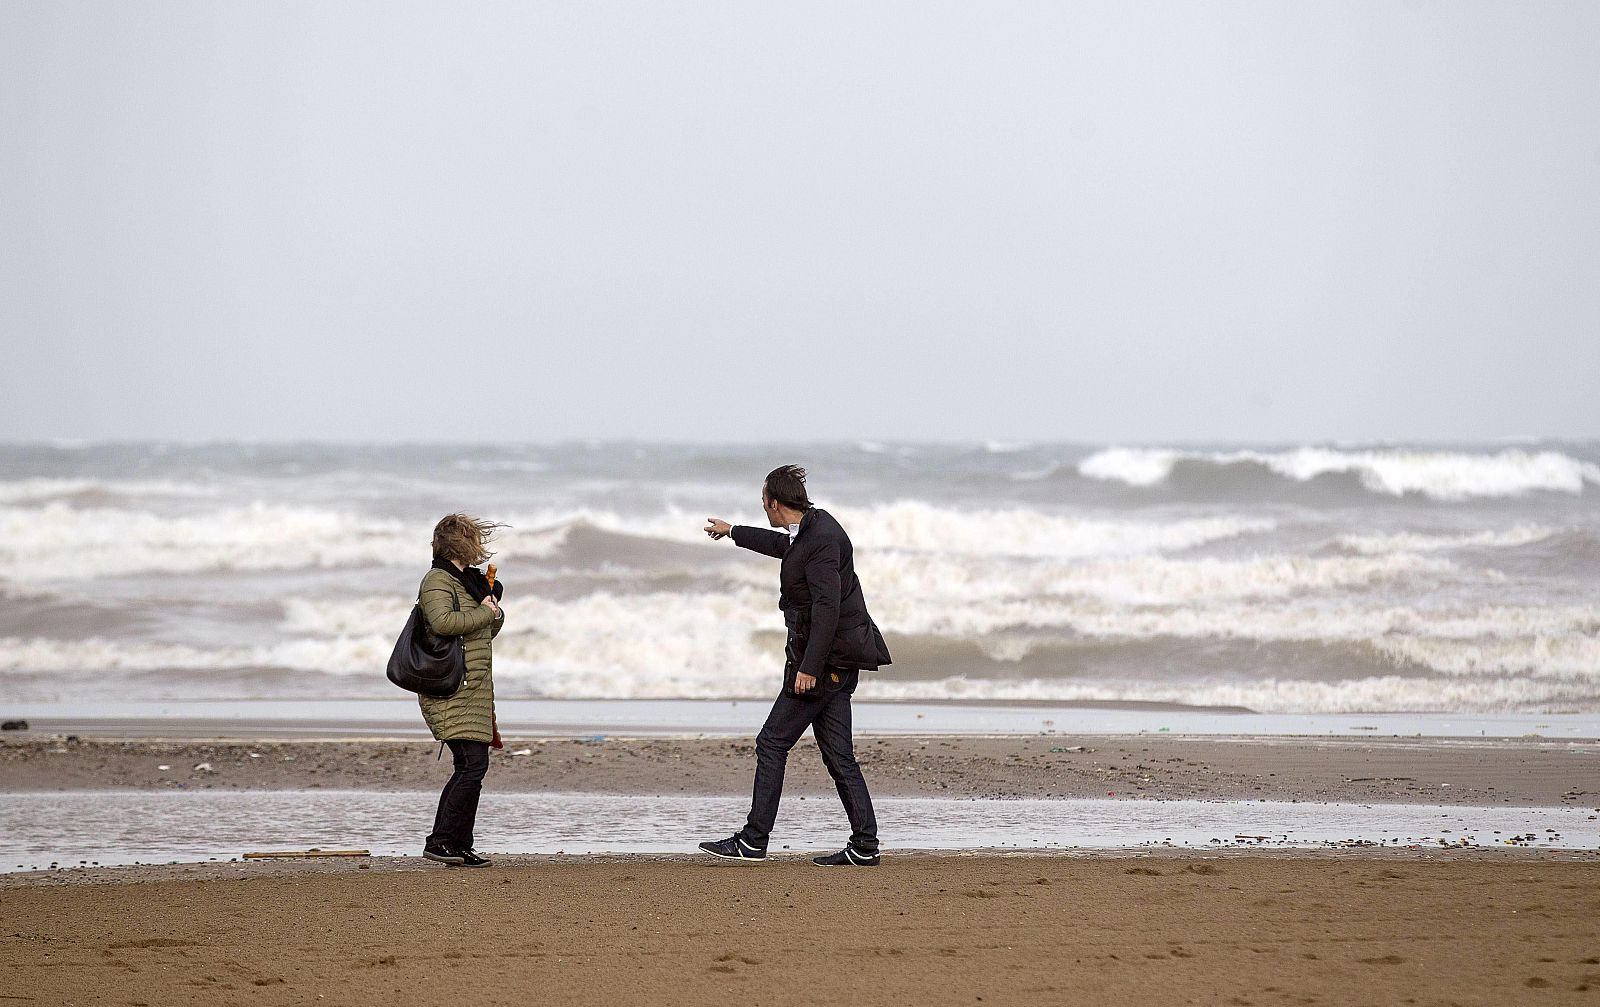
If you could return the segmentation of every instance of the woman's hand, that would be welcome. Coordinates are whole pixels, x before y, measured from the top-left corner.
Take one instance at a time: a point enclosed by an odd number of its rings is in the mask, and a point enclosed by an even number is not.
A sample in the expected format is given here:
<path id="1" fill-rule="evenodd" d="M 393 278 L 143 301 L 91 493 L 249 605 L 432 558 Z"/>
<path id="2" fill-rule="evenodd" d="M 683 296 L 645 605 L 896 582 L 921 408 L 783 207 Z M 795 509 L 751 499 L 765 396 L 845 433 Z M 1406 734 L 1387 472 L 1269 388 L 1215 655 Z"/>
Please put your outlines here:
<path id="1" fill-rule="evenodd" d="M 503 615 L 497 600 L 493 594 L 488 594 L 480 604 L 481 604 L 493 610 L 497 618 Z"/>

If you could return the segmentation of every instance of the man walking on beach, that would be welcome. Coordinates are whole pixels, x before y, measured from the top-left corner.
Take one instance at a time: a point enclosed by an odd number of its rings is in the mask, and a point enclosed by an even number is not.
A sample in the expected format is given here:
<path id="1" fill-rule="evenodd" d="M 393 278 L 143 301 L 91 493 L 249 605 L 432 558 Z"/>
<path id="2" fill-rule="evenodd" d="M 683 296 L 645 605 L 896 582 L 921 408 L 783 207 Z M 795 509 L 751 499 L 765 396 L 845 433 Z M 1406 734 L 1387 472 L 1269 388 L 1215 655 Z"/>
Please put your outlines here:
<path id="1" fill-rule="evenodd" d="M 877 827 L 871 799 L 853 750 L 850 698 L 855 689 L 860 671 L 890 664 L 890 654 L 868 613 L 854 568 L 852 545 L 843 528 L 830 514 L 813 506 L 806 491 L 804 468 L 790 464 L 771 471 L 762 485 L 762 504 L 770 525 L 779 531 L 732 525 L 712 517 L 704 530 L 714 541 L 730 536 L 736 545 L 780 559 L 780 604 L 788 628 L 784 686 L 756 740 L 757 760 L 751 809 L 744 829 L 727 839 L 698 844 L 703 851 L 725 859 L 763 861 L 780 802 L 788 752 L 810 726 L 828 771 L 834 781 L 853 833 L 843 851 L 812 860 L 820 866 L 876 866 L 879 862 Z"/>

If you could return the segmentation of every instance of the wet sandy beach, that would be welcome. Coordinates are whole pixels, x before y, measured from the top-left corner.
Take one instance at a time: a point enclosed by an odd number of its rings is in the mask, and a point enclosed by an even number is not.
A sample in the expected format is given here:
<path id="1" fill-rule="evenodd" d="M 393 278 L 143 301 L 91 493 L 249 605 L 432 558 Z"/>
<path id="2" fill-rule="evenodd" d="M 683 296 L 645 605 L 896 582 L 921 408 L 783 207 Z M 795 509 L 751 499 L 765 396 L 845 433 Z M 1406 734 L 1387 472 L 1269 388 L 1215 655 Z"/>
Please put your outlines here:
<path id="1" fill-rule="evenodd" d="M 443 868 L 414 857 L 224 863 L 37 871 L 0 875 L 0 975 L 8 1002 L 142 1004 L 443 1003 L 469 992 L 474 1003 L 1050 1003 L 1417 1004 L 1600 1003 L 1600 850 L 1493 848 L 1328 849 L 1296 852 L 1166 850 L 1077 853 L 892 853 L 878 870 L 824 871 L 785 851 L 763 864 L 728 864 L 679 855 L 503 856 L 486 872 Z M 1559 807 L 1589 815 L 1600 806 L 1600 745 L 1590 741 L 1375 738 L 1003 737 L 859 738 L 857 750 L 876 793 L 886 798 L 1087 798 Z M 12 736 L 0 740 L 0 792 L 23 797 L 51 792 L 416 791 L 438 786 L 449 770 L 422 741 L 174 741 Z M 502 793 L 592 793 L 660 798 L 747 793 L 754 751 L 750 739 L 509 738 L 487 782 Z M 809 738 L 791 756 L 790 795 L 833 795 Z"/>
<path id="2" fill-rule="evenodd" d="M 0 877 L 0 971 L 9 1002 L 138 1004 L 434 1004 L 469 999 L 484 1004 L 635 1002 L 666 1004 L 747 1003 L 1439 1004 L 1596 1003 L 1600 997 L 1600 864 L 1591 855 L 1516 852 L 1345 856 L 902 856 L 875 870 L 822 870 L 793 857 L 748 866 L 674 858 L 513 858 L 485 871 L 452 870 L 409 859 L 366 865 L 242 864 Z"/>
<path id="3" fill-rule="evenodd" d="M 858 755 L 875 794 L 891 797 L 1054 798 L 1058 797 L 1281 800 L 1600 807 L 1600 741 L 1373 738 L 1204 738 L 1145 734 L 1140 736 L 872 737 L 858 739 Z M 450 770 L 427 741 L 131 741 L 19 736 L 0 738 L 0 792 L 105 789 L 425 790 L 440 785 Z M 748 792 L 754 759 L 751 739 L 606 738 L 602 741 L 514 737 L 495 755 L 486 786 L 502 792 L 579 792 L 628 795 L 737 794 Z M 834 791 L 809 735 L 791 754 L 786 793 L 830 796 Z"/>

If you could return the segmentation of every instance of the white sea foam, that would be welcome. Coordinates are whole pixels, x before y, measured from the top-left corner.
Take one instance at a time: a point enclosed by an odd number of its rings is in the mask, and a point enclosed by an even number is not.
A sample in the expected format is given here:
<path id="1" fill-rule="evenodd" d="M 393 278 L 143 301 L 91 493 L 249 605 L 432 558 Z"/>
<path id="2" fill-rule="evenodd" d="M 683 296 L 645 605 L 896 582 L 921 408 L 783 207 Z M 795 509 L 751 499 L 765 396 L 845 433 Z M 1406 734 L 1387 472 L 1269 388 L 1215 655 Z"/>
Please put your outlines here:
<path id="1" fill-rule="evenodd" d="M 212 647 L 99 638 L 68 640 L 0 638 L 0 672 L 71 672 L 183 670 L 196 671 L 277 668 L 381 677 L 394 642 L 391 634 L 388 640 L 378 637 L 342 637 L 330 639 L 291 638 L 267 647 Z"/>
<path id="2" fill-rule="evenodd" d="M 782 629 L 770 593 L 747 591 L 696 595 L 670 593 L 622 596 L 599 592 L 570 603 L 528 599 L 508 608 L 508 626 L 494 641 L 494 667 L 497 680 L 533 685 L 544 695 L 601 697 L 755 695 L 768 691 L 778 653 L 776 643 L 760 644 L 751 628 Z M 251 647 L 206 647 L 96 638 L 77 640 L 0 639 L 0 671 L 40 672 L 202 670 L 276 668 L 382 679 L 383 669 L 410 604 L 390 597 L 347 600 L 291 600 L 285 604 L 284 628 L 295 634 L 271 645 Z"/>
<path id="3" fill-rule="evenodd" d="M 1588 681 L 1600 689 L 1600 638 L 1590 635 L 1570 634 L 1559 636 L 1540 635 L 1510 639 L 1500 638 L 1458 640 L 1396 636 L 1375 640 L 1373 646 L 1394 661 L 1460 676 L 1515 675 L 1531 679 L 1555 678 Z"/>
<path id="4" fill-rule="evenodd" d="M 1000 625 L 996 629 L 1061 629 L 1083 637 L 1127 641 L 1168 637 L 1195 639 L 1236 639 L 1262 642 L 1291 641 L 1315 643 L 1371 641 L 1381 648 L 1390 641 L 1411 639 L 1465 644 L 1530 642 L 1537 639 L 1592 639 L 1600 623 L 1600 606 L 1525 607 L 1505 606 L 1431 610 L 1397 606 L 1330 605 L 1326 603 L 1308 602 L 1289 606 L 1237 604 L 1131 610 L 1120 606 L 1063 606 L 1026 613 L 1024 621 Z M 1517 670 L 1509 665 L 1491 671 Z M 1417 663 L 1433 666 L 1425 658 Z"/>
<path id="5" fill-rule="evenodd" d="M 137 573 L 183 573 L 211 570 L 248 571 L 414 563 L 426 557 L 432 526 L 319 507 L 262 503 L 173 516 L 142 509 L 72 507 L 59 500 L 39 506 L 0 506 L 0 580 L 81 579 Z M 1266 518 L 1222 517 L 1156 521 L 1075 518 L 1020 509 L 964 511 L 904 501 L 872 507 L 838 509 L 865 552 L 887 549 L 973 556 L 1077 558 L 1142 555 L 1183 550 L 1236 537 L 1271 532 L 1275 522 Z M 545 559 L 563 546 L 573 529 L 586 526 L 619 535 L 712 549 L 701 530 L 704 516 L 673 508 L 643 519 L 593 507 L 509 514 L 495 546 L 500 561 Z"/>
<path id="6" fill-rule="evenodd" d="M 1017 679 L 959 675 L 930 680 L 897 679 L 892 669 L 866 678 L 859 696 L 877 699 L 1132 701 L 1244 707 L 1264 712 L 1467 711 L 1543 710 L 1592 706 L 1600 696 L 1600 679 L 1593 673 L 1526 676 L 1494 675 L 1426 676 L 1388 675 L 1339 680 L 1282 679 L 1226 680 L 1211 677 L 1194 680 L 1065 677 Z M 773 692 L 778 660 L 775 649 L 710 630 L 699 638 L 683 637 L 683 644 L 583 635 L 569 643 L 545 634 L 520 634 L 496 643 L 495 676 L 504 689 L 554 697 L 625 698 L 767 697 Z M 0 638 L 0 671 L 83 672 L 191 671 L 205 673 L 235 669 L 286 668 L 362 677 L 379 684 L 391 641 L 374 637 L 294 641 L 262 648 L 203 648 L 181 645 L 132 644 L 116 640 L 32 641 Z M 553 612 L 551 627 L 570 628 Z"/>
<path id="7" fill-rule="evenodd" d="M 1524 635 L 1530 628 L 1511 619 L 1479 622 L 1470 628 L 1483 635 L 1452 636 L 1452 619 L 1435 620 L 1416 612 L 1358 612 L 1331 614 L 1312 611 L 1255 613 L 1241 611 L 1187 611 L 1168 615 L 1072 612 L 1029 613 L 1027 622 L 997 629 L 1028 629 L 1032 635 L 987 635 L 970 638 L 990 660 L 1015 663 L 1063 639 L 1061 632 L 1088 640 L 1104 640 L 1135 648 L 1144 641 L 1168 638 L 1195 640 L 1231 639 L 1253 643 L 1283 642 L 1318 645 L 1341 642 L 1366 646 L 1374 656 L 1396 667 L 1461 677 L 1517 677 L 1591 682 L 1600 694 L 1600 639 L 1570 628 Z M 1045 629 L 1057 631 L 1055 636 L 1039 633 Z"/>
<path id="8" fill-rule="evenodd" d="M 10 583 L 0 580 L 0 600 L 11 602 L 40 601 L 59 601 L 65 597 L 62 593 L 33 584 Z"/>
<path id="9" fill-rule="evenodd" d="M 209 498 L 218 496 L 220 491 L 217 486 L 161 480 L 126 480 L 32 478 L 12 481 L 0 481 L 0 503 L 24 503 L 48 501 L 94 493 L 137 498 L 152 497 Z"/>
<path id="10" fill-rule="evenodd" d="M 287 635 L 329 637 L 362 636 L 379 636 L 396 633 L 406 618 L 415 600 L 391 595 L 328 598 L 288 597 L 280 603 L 284 614 L 279 628 Z"/>
<path id="11" fill-rule="evenodd" d="M 1341 535 L 1337 540 L 1342 547 L 1364 554 L 1372 555 L 1396 552 L 1429 552 L 1471 548 L 1514 548 L 1542 541 L 1557 533 L 1555 529 L 1533 525 L 1521 525 L 1505 530 L 1487 530 L 1469 533 L 1446 535 L 1407 532 L 1383 535 Z"/>
<path id="12" fill-rule="evenodd" d="M 1105 451 L 1083 462 L 1086 476 L 1143 485 L 1188 478 L 1218 491 L 1346 473 L 1297 503 L 1163 504 L 1159 509 L 1088 507 L 1105 495 L 1064 472 L 1050 484 L 1021 487 L 999 475 L 992 446 L 938 455 L 959 489 L 958 504 L 905 498 L 939 482 L 912 460 L 868 474 L 856 464 L 841 504 L 829 506 L 851 532 L 867 600 L 903 664 L 867 681 L 863 696 L 968 699 L 1117 699 L 1248 706 L 1262 710 L 1600 709 L 1600 607 L 1586 588 L 1595 559 L 1594 466 L 1555 451 L 1495 445 L 1478 454 L 1345 447 L 1223 454 Z M 164 461 L 160 479 L 17 479 L 0 485 L 0 672 L 70 682 L 103 673 L 108 688 L 205 695 L 213 673 L 278 689 L 288 680 L 256 668 L 334 676 L 327 689 L 383 691 L 382 666 L 411 602 L 408 592 L 426 564 L 431 523 L 407 498 L 438 500 L 449 455 L 401 474 L 392 459 L 330 471 L 319 460 L 306 476 L 284 475 L 274 459 L 240 465 L 208 452 L 203 475 Z M 552 461 L 534 496 L 511 474 L 539 464 L 512 451 L 466 465 L 494 518 L 508 521 L 495 558 L 512 587 L 509 628 L 495 641 L 495 679 L 511 694 L 573 697 L 770 696 L 782 658 L 775 564 L 703 537 L 706 500 L 734 500 L 733 521 L 760 518 L 741 491 L 703 482 L 680 466 L 606 483 Z M 1397 493 L 1463 501 L 1536 492 L 1578 493 L 1513 505 L 1392 508 L 1383 501 Z M 1508 552 L 1527 545 L 1561 556 L 1545 566 Z M 693 504 L 636 515 L 627 507 L 676 499 Z M 252 577 L 252 573 L 336 569 L 339 575 Z"/>
<path id="13" fill-rule="evenodd" d="M 1580 494 L 1587 485 L 1600 485 L 1600 466 L 1555 451 L 1529 452 L 1514 449 L 1491 454 L 1402 450 L 1338 450 L 1306 447 L 1279 453 L 1248 452 L 1204 453 L 1157 449 L 1112 448 L 1097 452 L 1079 463 L 1078 472 L 1086 477 L 1146 487 L 1166 481 L 1179 461 L 1192 461 L 1222 466 L 1249 463 L 1260 465 L 1285 478 L 1303 482 L 1329 473 L 1355 473 L 1368 491 L 1395 496 L 1418 493 L 1440 501 L 1458 501 L 1473 498 L 1515 497 L 1538 491 Z"/>
<path id="14" fill-rule="evenodd" d="M 313 508 L 259 504 L 189 516 L 169 517 L 143 511 L 96 508 L 81 509 L 55 503 L 34 510 L 0 506 L 0 577 L 13 580 L 81 579 L 134 572 L 191 572 L 203 570 L 263 570 L 367 564 L 416 553 L 428 534 L 395 521 L 356 517 Z"/>
<path id="15" fill-rule="evenodd" d="M 1079 463 L 1077 472 L 1086 477 L 1109 481 L 1119 481 L 1135 487 L 1147 487 L 1161 483 L 1169 477 L 1174 466 L 1182 455 L 1175 451 L 1142 449 L 1108 448 L 1095 453 Z"/>
<path id="16" fill-rule="evenodd" d="M 1238 602 L 1142 608 L 1070 598 L 994 597 L 939 614 L 933 605 L 887 606 L 878 619 L 890 635 L 932 637 L 979 642 L 1001 631 L 1055 630 L 1057 636 L 1126 641 L 1170 638 L 1316 642 L 1418 640 L 1505 647 L 1524 641 L 1594 640 L 1600 632 L 1600 606 L 1493 606 L 1423 609 L 1390 605 L 1333 604 L 1315 599 L 1281 607 Z M 725 592 L 624 594 L 597 592 L 567 602 L 525 597 L 508 606 L 514 616 L 501 639 L 524 633 L 591 640 L 613 634 L 650 641 L 704 636 L 702 622 L 715 618 L 720 632 L 738 635 L 782 629 L 770 592 L 760 585 Z M 356 598 L 288 598 L 282 604 L 284 634 L 325 637 L 392 635 L 409 608 L 409 600 L 386 596 Z M 1396 654 L 1446 672 L 1465 666 L 1438 664 L 1396 650 Z M 1481 670 L 1514 672 L 1529 662 L 1522 661 Z"/>
<path id="17" fill-rule="evenodd" d="M 858 695 L 878 699 L 1105 701 L 1174 703 L 1207 706 L 1238 706 L 1269 713 L 1456 712 L 1550 711 L 1593 706 L 1600 687 L 1595 684 L 1508 679 L 1442 681 L 1402 676 L 1377 676 L 1335 682 L 1287 679 L 1241 682 L 1200 682 L 1180 685 L 1159 681 L 1087 682 L 1069 679 L 998 680 L 958 677 L 926 682 L 894 681 L 881 676 L 864 685 Z"/>
<path id="18" fill-rule="evenodd" d="M 1600 620 L 1600 612 L 1591 607 L 1543 609 L 1510 607 L 1436 612 L 1400 607 L 1325 606 L 1309 603 L 1281 608 L 1242 604 L 1172 608 L 1129 609 L 1123 606 L 1029 599 L 980 604 L 942 617 L 921 617 L 893 606 L 892 616 L 909 615 L 905 620 L 880 619 L 891 633 L 972 641 L 997 660 L 1020 660 L 1038 647 L 1068 639 L 1104 640 L 1124 644 L 1160 639 L 1229 640 L 1318 644 L 1364 642 L 1398 663 L 1411 663 L 1441 671 L 1516 672 L 1536 668 L 1538 656 L 1563 647 L 1587 653 Z M 1456 657 L 1453 653 L 1500 653 L 1505 659 L 1499 664 L 1479 658 L 1472 664 Z M 1578 657 L 1556 668 L 1581 668 Z M 1406 641 L 1421 641 L 1415 649 Z"/>
<path id="19" fill-rule="evenodd" d="M 912 500 L 868 508 L 838 508 L 836 514 L 852 531 L 853 541 L 865 550 L 886 549 L 979 555 L 1049 557 L 1123 556 L 1183 550 L 1226 539 L 1273 531 L 1276 522 L 1266 518 L 1226 517 L 1183 519 L 1166 522 L 1069 517 L 1022 509 L 951 510 Z"/>
<path id="20" fill-rule="evenodd" d="M 1374 556 L 1263 556 L 1244 559 L 1144 557 L 1078 562 L 1021 562 L 1004 564 L 929 554 L 877 553 L 860 557 L 857 566 L 875 610 L 904 612 L 908 618 L 945 619 L 990 601 L 1048 605 L 1087 599 L 1122 605 L 1173 605 L 1244 599 L 1275 599 L 1377 588 L 1431 588 L 1447 582 L 1491 583 L 1503 577 L 1492 571 L 1462 569 L 1445 559 L 1402 553 Z"/>
<path id="21" fill-rule="evenodd" d="M 188 573 L 200 571 L 255 571 L 415 563 L 427 562 L 432 526 L 310 507 L 260 503 L 183 516 L 167 516 L 140 510 L 72 507 L 58 501 L 38 508 L 0 507 L 0 579 L 19 581 L 79 580 L 136 573 Z M 502 534 L 501 555 L 525 558 L 543 557 L 560 544 L 565 528 L 509 530 Z"/>
<path id="22" fill-rule="evenodd" d="M 9 486 L 16 499 L 0 506 L 0 580 L 79 579 L 140 573 L 184 573 L 212 570 L 244 571 L 410 563 L 426 557 L 431 525 L 376 517 L 353 510 L 283 503 L 257 503 L 174 515 L 143 507 L 75 507 L 59 497 L 108 483 L 35 480 Z M 1265 517 L 1225 516 L 1154 520 L 1074 517 L 1019 508 L 962 510 L 909 501 L 835 509 L 865 552 L 888 549 L 961 555 L 1075 558 L 1143 555 L 1184 550 L 1223 540 L 1272 532 L 1276 522 Z M 578 507 L 499 515 L 512 526 L 499 533 L 496 548 L 502 560 L 539 560 L 559 549 L 574 528 L 590 526 L 616 535 L 711 548 L 702 531 L 704 514 L 671 507 L 642 519 L 604 508 Z M 180 496 L 209 496 L 211 491 L 179 484 L 137 484 Z"/>
<path id="23" fill-rule="evenodd" d="M 975 604 L 943 615 L 893 612 L 879 615 L 890 640 L 916 636 L 972 641 L 995 660 L 1019 660 L 1039 646 L 1074 638 L 1133 643 L 1161 639 L 1228 639 L 1260 642 L 1363 643 L 1397 665 L 1428 669 L 1450 676 L 1524 675 L 1531 678 L 1588 678 L 1600 686 L 1600 607 L 1492 607 L 1430 611 L 1399 607 L 1319 606 L 1272 608 L 1243 604 L 1174 609 L 1129 610 L 1124 607 L 1026 599 Z M 776 658 L 773 647 L 782 627 L 767 591 L 751 588 L 729 592 L 620 594 L 600 592 L 562 603 L 533 598 L 509 606 L 509 625 L 496 641 L 496 666 L 504 676 L 607 678 L 607 696 L 663 695 L 659 688 L 690 688 L 712 690 L 671 694 L 717 694 L 708 682 L 761 682 Z M 383 654 L 408 605 L 391 597 L 286 600 L 282 631 L 300 638 L 304 646 L 201 652 L 137 646 L 112 656 L 97 643 L 81 654 L 70 643 L 40 651 L 16 646 L 0 657 L 0 667 L 40 670 L 25 663 L 46 654 L 51 667 L 82 667 L 107 659 L 138 667 L 284 666 L 334 672 L 347 669 L 357 646 L 363 654 Z M 995 635 L 1019 630 L 1033 632 L 1022 637 Z"/>
<path id="24" fill-rule="evenodd" d="M 1213 542 L 1272 531 L 1277 524 L 1269 518 L 1228 516 L 1157 521 L 1070 517 L 1021 508 L 964 510 L 940 507 L 918 501 L 907 500 L 866 507 L 843 506 L 829 509 L 851 532 L 853 543 L 863 550 L 888 549 L 991 556 L 1079 557 L 1135 555 L 1183 550 Z M 614 533 L 704 545 L 703 519 L 676 508 L 646 519 L 629 518 L 610 511 L 583 509 L 538 514 L 522 520 L 510 519 L 520 527 L 554 528 L 583 523 Z"/>

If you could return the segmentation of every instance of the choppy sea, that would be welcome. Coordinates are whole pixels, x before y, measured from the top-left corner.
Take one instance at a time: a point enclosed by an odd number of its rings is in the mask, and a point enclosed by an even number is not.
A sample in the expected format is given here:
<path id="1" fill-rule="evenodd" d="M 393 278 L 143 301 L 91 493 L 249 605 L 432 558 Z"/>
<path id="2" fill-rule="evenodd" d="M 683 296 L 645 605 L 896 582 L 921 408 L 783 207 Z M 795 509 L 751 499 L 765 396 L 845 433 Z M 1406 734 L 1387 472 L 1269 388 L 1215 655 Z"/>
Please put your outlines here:
<path id="1" fill-rule="evenodd" d="M 774 562 L 702 536 L 706 516 L 760 524 L 759 481 L 773 465 L 795 461 L 810 468 L 812 493 L 852 534 L 865 593 L 897 659 L 863 686 L 863 698 L 1155 702 L 1281 712 L 1600 712 L 1600 442 L 1453 446 L 1337 445 L 1210 449 L 1039 444 L 691 446 L 617 443 L 476 447 L 317 445 L 0 445 L 0 697 L 18 703 L 72 700 L 337 699 L 390 696 L 382 667 L 428 563 L 431 524 L 454 509 L 509 523 L 496 555 L 510 619 L 494 650 L 497 693 L 504 698 L 759 698 L 775 692 L 782 644 Z"/>

